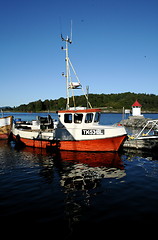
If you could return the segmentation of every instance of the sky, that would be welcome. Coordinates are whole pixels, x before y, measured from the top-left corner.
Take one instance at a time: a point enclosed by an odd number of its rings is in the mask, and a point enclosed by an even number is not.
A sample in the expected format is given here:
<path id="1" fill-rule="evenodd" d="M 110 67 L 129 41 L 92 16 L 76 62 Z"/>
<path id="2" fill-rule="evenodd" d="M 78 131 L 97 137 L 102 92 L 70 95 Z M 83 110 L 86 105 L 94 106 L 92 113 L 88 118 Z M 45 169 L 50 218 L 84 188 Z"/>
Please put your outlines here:
<path id="1" fill-rule="evenodd" d="M 17 106 L 41 99 L 43 101 L 47 99 L 57 99 L 61 97 L 66 97 L 66 82 L 62 74 L 65 70 L 65 52 L 60 49 L 65 43 L 61 41 L 60 34 L 62 33 L 64 37 L 70 34 L 70 24 L 72 19 L 72 39 L 73 43 L 69 46 L 69 56 L 74 67 L 81 82 L 84 87 L 89 86 L 90 93 L 104 94 L 128 92 L 154 94 L 158 94 L 158 0 L 80 0 L 80 1 L 68 0 L 0 0 L 0 106 Z M 77 95 L 81 94 L 76 92 Z"/>

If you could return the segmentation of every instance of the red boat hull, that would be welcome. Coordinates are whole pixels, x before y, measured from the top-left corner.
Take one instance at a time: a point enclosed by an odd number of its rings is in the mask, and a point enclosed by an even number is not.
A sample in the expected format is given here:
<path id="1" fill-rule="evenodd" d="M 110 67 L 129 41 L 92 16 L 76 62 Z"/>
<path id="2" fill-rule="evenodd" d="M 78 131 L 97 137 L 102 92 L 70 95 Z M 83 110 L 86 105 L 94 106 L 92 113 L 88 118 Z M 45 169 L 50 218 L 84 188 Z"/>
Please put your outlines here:
<path id="1" fill-rule="evenodd" d="M 60 144 L 60 149 L 63 150 L 83 151 L 118 151 L 119 148 L 125 138 L 125 136 L 121 136 L 117 137 L 102 139 L 90 140 L 74 141 L 61 141 Z"/>
<path id="2" fill-rule="evenodd" d="M 127 135 L 122 135 L 124 136 L 120 136 L 111 138 L 99 139 L 90 140 L 72 141 L 52 141 L 37 139 L 31 139 L 21 138 L 18 140 L 21 144 L 22 143 L 27 146 L 38 148 L 42 148 L 55 147 L 60 150 L 77 151 L 118 151 L 119 148 L 124 140 L 126 136 Z"/>

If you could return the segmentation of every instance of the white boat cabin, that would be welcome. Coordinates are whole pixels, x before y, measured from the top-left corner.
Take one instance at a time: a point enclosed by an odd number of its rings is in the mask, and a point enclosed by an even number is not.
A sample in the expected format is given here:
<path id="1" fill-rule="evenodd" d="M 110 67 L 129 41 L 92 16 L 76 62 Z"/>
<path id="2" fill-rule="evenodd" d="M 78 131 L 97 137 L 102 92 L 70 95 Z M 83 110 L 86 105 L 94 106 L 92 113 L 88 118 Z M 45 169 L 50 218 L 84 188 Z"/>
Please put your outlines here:
<path id="1" fill-rule="evenodd" d="M 102 138 L 104 135 L 102 128 L 101 130 L 101 125 L 99 125 L 100 113 L 100 109 L 84 109 L 82 110 L 67 110 L 59 111 L 58 114 L 58 124 L 56 129 L 55 130 L 55 135 L 56 139 L 65 140 L 74 140 L 93 139 L 94 135 L 98 135 L 97 138 L 98 138 L 100 134 Z"/>
<path id="2" fill-rule="evenodd" d="M 69 110 L 59 111 L 58 114 L 59 120 L 59 124 L 61 124 L 65 126 L 67 128 L 72 127 L 72 125 L 76 125 L 77 128 L 77 125 L 86 125 L 88 126 L 96 124 L 98 125 L 100 118 L 100 109 L 84 109 L 82 110 Z"/>
<path id="3" fill-rule="evenodd" d="M 58 140 L 76 140 L 80 141 L 81 140 L 86 140 L 101 139 L 108 138 L 125 135 L 126 133 L 125 129 L 122 127 L 117 127 L 99 124 L 100 116 L 100 109 L 85 109 L 83 110 L 67 110 L 59 111 L 58 114 L 58 124 L 56 129 L 55 130 L 55 138 Z"/>

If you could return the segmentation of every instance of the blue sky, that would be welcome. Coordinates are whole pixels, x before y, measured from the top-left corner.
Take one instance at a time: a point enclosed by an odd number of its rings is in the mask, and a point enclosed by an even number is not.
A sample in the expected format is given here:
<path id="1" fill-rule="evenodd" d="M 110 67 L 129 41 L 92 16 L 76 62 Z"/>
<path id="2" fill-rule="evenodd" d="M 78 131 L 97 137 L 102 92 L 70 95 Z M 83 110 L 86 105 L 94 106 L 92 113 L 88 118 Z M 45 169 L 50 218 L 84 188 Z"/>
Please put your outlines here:
<path id="1" fill-rule="evenodd" d="M 80 80 L 83 86 L 89 85 L 91 93 L 117 93 L 129 91 L 139 93 L 149 93 L 158 94 L 158 0 L 82 0 L 78 1 L 70 0 L 0 0 L 0 7 L 0 106 L 15 106 L 37 100 L 54 99 L 66 96 L 65 84 L 65 80 L 61 73 L 65 71 L 65 52 L 60 49 L 63 44 L 60 38 L 61 31 L 65 37 L 70 31 L 70 21 L 73 20 L 73 43 L 70 47 L 70 58 L 74 66 Z"/>

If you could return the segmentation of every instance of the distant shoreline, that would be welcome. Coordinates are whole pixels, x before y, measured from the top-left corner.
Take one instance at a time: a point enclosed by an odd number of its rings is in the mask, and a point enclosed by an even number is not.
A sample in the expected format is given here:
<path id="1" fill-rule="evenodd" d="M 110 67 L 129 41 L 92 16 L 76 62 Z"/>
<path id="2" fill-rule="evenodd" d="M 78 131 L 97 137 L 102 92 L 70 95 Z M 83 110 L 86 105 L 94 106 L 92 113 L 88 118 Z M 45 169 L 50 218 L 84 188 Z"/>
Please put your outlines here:
<path id="1" fill-rule="evenodd" d="M 28 111 L 3 111 L 3 113 L 29 113 L 27 114 L 31 113 L 29 114 L 34 113 L 49 113 L 47 114 L 52 113 L 56 113 L 61 110 L 55 110 L 53 111 L 48 111 L 50 112 L 46 111 L 34 111 L 36 112 L 30 111 L 32 112 Z M 122 114 L 122 111 L 120 110 L 114 110 L 108 111 L 110 110 L 104 110 L 100 108 L 97 109 L 101 109 L 101 112 L 104 113 L 109 113 L 118 114 Z M 141 111 L 143 115 L 144 114 L 158 114 L 158 112 L 156 111 Z"/>
<path id="2" fill-rule="evenodd" d="M 142 113 L 158 113 L 158 95 L 142 93 L 138 93 L 126 92 L 124 93 L 112 94 L 95 94 L 89 93 L 88 98 L 89 101 L 94 108 L 100 108 L 103 112 L 110 113 L 122 113 L 123 109 L 123 107 L 127 110 L 131 110 L 133 103 L 137 100 L 142 106 Z M 61 97 L 57 99 L 49 99 L 43 100 L 39 99 L 39 100 L 32 102 L 27 103 L 29 104 L 21 104 L 20 106 L 14 107 L 10 107 L 8 106 L 4 107 L 0 107 L 0 109 L 1 109 L 5 111 L 28 112 L 47 112 L 49 111 L 54 113 L 58 110 L 60 110 L 65 109 L 66 103 L 66 98 Z M 85 98 L 84 94 L 79 96 L 75 96 L 75 100 L 76 106 L 86 106 L 88 102 L 85 102 Z M 71 97 L 70 100 L 70 106 L 73 106 L 72 99 Z"/>

